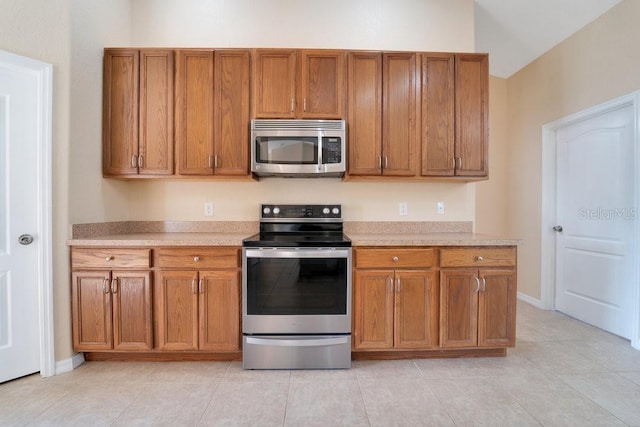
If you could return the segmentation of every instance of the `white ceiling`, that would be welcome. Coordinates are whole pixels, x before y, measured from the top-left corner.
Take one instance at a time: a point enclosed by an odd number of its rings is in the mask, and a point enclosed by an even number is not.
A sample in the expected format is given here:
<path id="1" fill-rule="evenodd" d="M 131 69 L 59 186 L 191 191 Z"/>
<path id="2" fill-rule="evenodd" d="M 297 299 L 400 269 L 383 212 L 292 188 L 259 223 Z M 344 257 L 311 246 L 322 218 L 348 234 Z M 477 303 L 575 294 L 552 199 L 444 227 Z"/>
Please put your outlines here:
<path id="1" fill-rule="evenodd" d="M 488 52 L 490 56 L 490 73 L 498 77 L 507 78 L 586 25 L 622 0 L 475 0 L 475 43 L 477 52 Z"/>

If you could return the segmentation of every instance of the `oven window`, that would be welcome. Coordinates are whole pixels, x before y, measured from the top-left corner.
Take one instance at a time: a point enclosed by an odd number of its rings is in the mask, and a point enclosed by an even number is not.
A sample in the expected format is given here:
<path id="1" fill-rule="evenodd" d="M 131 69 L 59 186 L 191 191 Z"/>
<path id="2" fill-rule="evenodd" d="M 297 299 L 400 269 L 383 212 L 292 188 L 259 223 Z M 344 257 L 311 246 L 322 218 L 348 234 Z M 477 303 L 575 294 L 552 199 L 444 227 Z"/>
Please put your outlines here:
<path id="1" fill-rule="evenodd" d="M 318 164 L 318 137 L 256 137 L 255 143 L 256 147 L 256 161 L 260 163 L 277 164 Z"/>
<path id="2" fill-rule="evenodd" d="M 326 314 L 343 315 L 347 314 L 347 258 L 295 258 L 291 259 L 275 258 L 247 258 L 247 315 L 322 315 Z"/>

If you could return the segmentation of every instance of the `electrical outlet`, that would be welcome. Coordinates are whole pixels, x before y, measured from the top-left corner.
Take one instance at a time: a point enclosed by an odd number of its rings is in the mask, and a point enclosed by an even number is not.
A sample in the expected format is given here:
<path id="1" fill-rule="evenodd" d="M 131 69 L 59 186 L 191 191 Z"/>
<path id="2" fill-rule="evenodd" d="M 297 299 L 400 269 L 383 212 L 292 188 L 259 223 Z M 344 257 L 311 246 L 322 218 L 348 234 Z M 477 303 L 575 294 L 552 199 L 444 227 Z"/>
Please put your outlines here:
<path id="1" fill-rule="evenodd" d="M 402 216 L 407 216 L 408 214 L 408 205 L 406 202 L 403 202 L 399 203 L 399 215 Z"/>
<path id="2" fill-rule="evenodd" d="M 208 217 L 213 217 L 214 215 L 214 209 L 213 202 L 205 202 L 204 205 L 204 215 Z"/>
<path id="3" fill-rule="evenodd" d="M 437 202 L 437 213 L 440 214 L 444 214 L 445 212 L 445 203 L 441 201 Z"/>

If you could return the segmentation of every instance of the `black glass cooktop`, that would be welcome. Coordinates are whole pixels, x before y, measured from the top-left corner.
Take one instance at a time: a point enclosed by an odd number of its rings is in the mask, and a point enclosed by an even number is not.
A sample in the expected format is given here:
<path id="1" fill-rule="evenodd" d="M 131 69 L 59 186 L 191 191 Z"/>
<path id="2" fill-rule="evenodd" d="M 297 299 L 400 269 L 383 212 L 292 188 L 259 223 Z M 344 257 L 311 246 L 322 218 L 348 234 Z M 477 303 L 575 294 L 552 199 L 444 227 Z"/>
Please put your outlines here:
<path id="1" fill-rule="evenodd" d="M 315 234 L 297 234 L 285 233 L 281 234 L 273 233 L 269 233 L 263 234 L 259 233 L 243 240 L 243 247 L 351 247 L 351 240 L 341 233 L 337 234 L 325 234 L 321 233 Z"/>

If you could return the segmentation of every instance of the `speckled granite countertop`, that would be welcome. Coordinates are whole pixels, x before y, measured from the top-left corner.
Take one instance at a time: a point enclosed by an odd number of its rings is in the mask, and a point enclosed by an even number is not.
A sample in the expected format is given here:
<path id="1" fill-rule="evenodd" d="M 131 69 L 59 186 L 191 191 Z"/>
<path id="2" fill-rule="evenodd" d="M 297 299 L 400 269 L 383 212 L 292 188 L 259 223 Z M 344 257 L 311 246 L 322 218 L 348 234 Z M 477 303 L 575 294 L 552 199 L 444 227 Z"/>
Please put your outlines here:
<path id="1" fill-rule="evenodd" d="M 243 239 L 258 232 L 258 224 L 253 222 L 138 222 L 129 222 L 86 224 L 74 225 L 72 231 L 73 237 L 67 241 L 68 246 L 101 247 L 221 246 L 241 246 Z M 345 222 L 345 233 L 352 241 L 354 246 L 505 246 L 518 245 L 520 240 L 473 233 L 469 222 Z"/>

